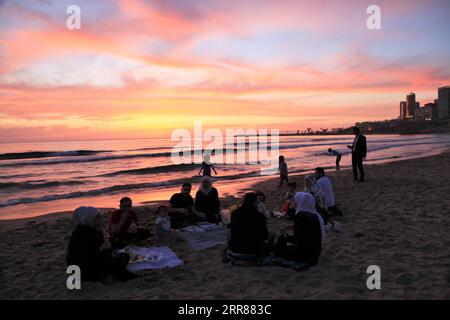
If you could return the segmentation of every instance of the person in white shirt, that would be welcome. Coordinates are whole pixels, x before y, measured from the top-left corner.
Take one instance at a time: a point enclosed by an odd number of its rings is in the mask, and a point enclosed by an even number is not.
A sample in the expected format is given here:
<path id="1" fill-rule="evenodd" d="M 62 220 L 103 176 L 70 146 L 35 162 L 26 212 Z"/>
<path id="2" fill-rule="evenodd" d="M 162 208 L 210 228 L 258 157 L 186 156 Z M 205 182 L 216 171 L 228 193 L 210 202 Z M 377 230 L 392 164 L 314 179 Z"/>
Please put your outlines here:
<path id="1" fill-rule="evenodd" d="M 336 215 L 341 216 L 343 215 L 340 209 L 337 208 L 335 201 L 334 193 L 331 181 L 328 178 L 325 174 L 325 170 L 321 167 L 317 167 L 315 170 L 315 176 L 317 180 L 317 185 L 322 189 L 325 194 L 325 198 L 327 203 L 328 209 L 329 214 L 331 215 L 338 214 Z"/>

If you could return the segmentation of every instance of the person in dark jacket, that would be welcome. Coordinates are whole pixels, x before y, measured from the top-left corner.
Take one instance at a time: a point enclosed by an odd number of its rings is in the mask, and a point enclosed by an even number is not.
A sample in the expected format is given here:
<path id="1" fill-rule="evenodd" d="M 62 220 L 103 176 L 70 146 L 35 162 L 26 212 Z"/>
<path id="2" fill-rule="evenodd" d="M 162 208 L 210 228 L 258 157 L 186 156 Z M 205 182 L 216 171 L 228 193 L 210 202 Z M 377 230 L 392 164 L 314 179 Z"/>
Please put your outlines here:
<path id="1" fill-rule="evenodd" d="M 241 206 L 231 213 L 231 214 L 229 248 L 233 253 L 260 256 L 266 254 L 266 241 L 268 240 L 269 234 L 267 229 L 265 216 L 257 210 L 257 195 L 254 193 L 247 193 Z"/>
<path id="2" fill-rule="evenodd" d="M 120 280 L 128 280 L 133 279 L 137 277 L 125 270 L 130 257 L 126 254 L 119 254 L 113 257 L 109 243 L 104 241 L 103 233 L 100 229 L 101 223 L 101 217 L 99 211 L 93 207 L 82 206 L 75 210 L 74 215 L 75 228 L 70 238 L 68 246 L 66 259 L 67 265 L 76 265 L 81 269 L 81 281 L 104 281 L 110 275 L 117 277 Z"/>
<path id="3" fill-rule="evenodd" d="M 366 137 L 360 133 L 360 129 L 357 127 L 353 127 L 353 133 L 355 137 L 352 145 L 346 146 L 351 149 L 352 153 L 352 165 L 353 169 L 354 181 L 364 182 L 365 174 L 363 164 L 363 160 L 365 160 L 367 153 L 367 144 Z M 358 181 L 358 169 L 360 174 L 360 178 Z"/>
<path id="4" fill-rule="evenodd" d="M 320 256 L 325 236 L 323 219 L 316 210 L 316 205 L 314 197 L 311 194 L 303 192 L 297 192 L 295 198 L 297 206 L 297 212 L 294 220 L 293 231 L 293 235 L 288 235 L 286 229 L 282 231 L 282 235 L 279 236 L 273 250 L 275 255 L 288 260 L 316 265 Z M 289 242 L 293 245 L 288 245 Z"/>
<path id="5" fill-rule="evenodd" d="M 220 212 L 220 203 L 217 189 L 212 186 L 212 179 L 208 176 L 204 176 L 201 181 L 201 185 L 195 196 L 195 209 L 205 215 L 205 221 L 212 223 L 217 223 L 221 221 Z"/>

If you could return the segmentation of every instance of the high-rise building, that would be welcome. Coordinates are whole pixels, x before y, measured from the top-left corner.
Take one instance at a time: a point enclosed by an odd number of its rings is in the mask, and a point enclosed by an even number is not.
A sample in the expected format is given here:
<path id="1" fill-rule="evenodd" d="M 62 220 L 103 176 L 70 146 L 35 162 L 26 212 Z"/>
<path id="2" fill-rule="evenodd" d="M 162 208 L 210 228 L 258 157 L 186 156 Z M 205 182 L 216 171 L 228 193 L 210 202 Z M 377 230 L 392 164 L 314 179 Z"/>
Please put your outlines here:
<path id="1" fill-rule="evenodd" d="M 416 108 L 415 94 L 413 93 L 409 93 L 406 97 L 406 113 L 405 118 L 413 118 L 414 116 L 414 112 Z"/>
<path id="2" fill-rule="evenodd" d="M 402 120 L 404 120 L 406 116 L 406 101 L 401 101 L 400 104 L 400 113 L 399 113 L 401 121 Z"/>
<path id="3" fill-rule="evenodd" d="M 438 88 L 438 103 L 437 107 L 438 117 L 440 119 L 445 119 L 450 117 L 450 86 L 446 86 Z"/>

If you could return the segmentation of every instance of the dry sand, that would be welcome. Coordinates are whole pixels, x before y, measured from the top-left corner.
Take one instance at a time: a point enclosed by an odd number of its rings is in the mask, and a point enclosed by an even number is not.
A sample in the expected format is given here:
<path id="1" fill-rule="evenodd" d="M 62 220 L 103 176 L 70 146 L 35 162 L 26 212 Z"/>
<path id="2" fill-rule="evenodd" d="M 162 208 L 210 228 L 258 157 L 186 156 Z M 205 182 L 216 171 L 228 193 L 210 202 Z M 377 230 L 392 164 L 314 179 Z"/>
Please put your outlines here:
<path id="1" fill-rule="evenodd" d="M 450 152 L 437 156 L 380 165 L 367 166 L 367 182 L 362 184 L 354 183 L 350 171 L 331 173 L 330 178 L 334 185 L 337 202 L 344 212 L 344 217 L 338 219 L 343 225 L 343 233 L 328 232 L 326 245 L 318 265 L 305 272 L 298 272 L 280 267 L 241 267 L 223 264 L 221 260 L 223 245 L 195 253 L 179 236 L 171 239 L 169 245 L 184 262 L 184 266 L 171 269 L 146 271 L 141 278 L 124 283 L 117 282 L 110 285 L 86 282 L 82 284 L 82 290 L 69 291 L 66 287 L 66 277 L 65 252 L 72 226 L 71 215 L 66 213 L 48 215 L 29 219 L 0 222 L 0 299 L 450 299 Z M 254 187 L 267 193 L 269 209 L 277 210 L 285 190 L 277 188 L 277 179 L 271 179 Z M 381 269 L 381 290 L 368 290 L 366 286 L 366 268 L 370 265 L 378 265 Z M 140 207 L 139 212 L 141 220 L 149 227 L 153 226 L 154 216 L 150 207 Z M 268 224 L 271 231 L 277 232 L 280 227 L 290 223 L 283 219 L 271 219 Z M 155 244 L 153 238 L 142 244 L 150 246 Z M 299 183 L 303 181 L 302 176 L 290 177 Z M 108 210 L 103 210 L 105 226 Z M 236 200 L 228 198 L 224 201 L 229 204 Z"/>

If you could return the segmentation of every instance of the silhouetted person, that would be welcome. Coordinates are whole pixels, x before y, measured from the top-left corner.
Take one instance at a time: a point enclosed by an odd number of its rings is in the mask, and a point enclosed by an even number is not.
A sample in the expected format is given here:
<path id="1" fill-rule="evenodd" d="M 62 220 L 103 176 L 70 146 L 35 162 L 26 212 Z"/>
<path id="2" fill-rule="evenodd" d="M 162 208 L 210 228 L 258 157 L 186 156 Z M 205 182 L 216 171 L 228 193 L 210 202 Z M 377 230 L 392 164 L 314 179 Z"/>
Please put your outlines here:
<path id="1" fill-rule="evenodd" d="M 280 179 L 279 186 L 281 187 L 283 183 L 284 182 L 289 183 L 288 178 L 288 169 L 287 164 L 285 161 L 285 160 L 284 156 L 279 156 L 279 169 Z"/>
<path id="2" fill-rule="evenodd" d="M 76 209 L 73 214 L 74 224 L 74 229 L 70 238 L 68 246 L 66 259 L 67 265 L 77 265 L 81 270 L 81 280 L 92 281 L 105 281 L 110 274 L 120 280 L 130 280 L 136 277 L 125 269 L 129 261 L 129 255 L 125 253 L 117 253 L 113 256 L 111 245 L 109 241 L 105 242 L 101 226 L 102 221 L 100 213 L 95 207 L 83 206 Z"/>
<path id="3" fill-rule="evenodd" d="M 205 216 L 194 207 L 194 201 L 190 193 L 193 186 L 189 183 L 184 183 L 181 188 L 181 192 L 175 194 L 170 198 L 169 205 L 169 215 L 171 223 L 171 227 L 174 229 L 177 229 L 192 225 L 200 221 L 204 220 Z"/>
<path id="4" fill-rule="evenodd" d="M 111 213 L 109 221 L 109 227 L 110 241 L 114 248 L 122 248 L 126 246 L 130 242 L 138 242 L 148 238 L 150 235 L 150 231 L 142 227 L 139 222 L 136 212 L 132 208 L 132 200 L 128 197 L 124 197 L 120 199 L 120 209 L 116 210 Z M 130 227 L 134 223 L 137 228 L 135 232 L 130 231 Z"/>
<path id="5" fill-rule="evenodd" d="M 351 146 L 350 145 L 346 146 L 352 150 L 352 165 L 353 169 L 354 181 L 363 182 L 365 177 L 363 165 L 363 160 L 365 160 L 367 152 L 367 146 L 366 137 L 360 133 L 360 129 L 357 127 L 353 127 L 353 133 L 355 136 L 354 140 Z M 358 169 L 360 174 L 360 178 L 358 181 Z"/>
<path id="6" fill-rule="evenodd" d="M 199 176 L 203 171 L 203 176 L 207 176 L 211 177 L 211 169 L 213 170 L 216 175 L 217 175 L 217 173 L 214 167 L 210 161 L 210 157 L 209 155 L 205 155 L 204 160 L 201 165 L 200 171 L 199 172 Z"/>
<path id="7" fill-rule="evenodd" d="M 200 187 L 196 194 L 195 199 L 195 209 L 204 214 L 207 222 L 212 223 L 216 223 L 220 222 L 221 218 L 219 213 L 220 211 L 220 202 L 217 189 L 213 187 L 211 178 L 208 176 L 204 176 L 201 181 Z"/>
<path id="8" fill-rule="evenodd" d="M 287 228 L 282 228 L 282 233 L 278 238 L 276 244 L 273 249 L 275 255 L 291 261 L 304 262 L 313 265 L 317 264 L 322 248 L 325 239 L 324 222 L 321 216 L 316 210 L 316 204 L 314 198 L 311 194 L 303 192 L 297 192 L 295 196 L 295 200 L 297 207 L 293 228 L 293 235 L 288 235 Z"/>
<path id="9" fill-rule="evenodd" d="M 233 253 L 259 256 L 264 255 L 265 247 L 265 241 L 269 238 L 269 233 L 266 224 L 266 218 L 257 208 L 257 195 L 254 193 L 247 193 L 242 204 L 239 208 L 232 212 L 231 216 L 230 231 L 229 248 Z"/>
<path id="10" fill-rule="evenodd" d="M 342 157 L 341 153 L 338 152 L 338 151 L 331 148 L 329 148 L 328 151 L 329 154 L 332 155 L 336 156 L 336 171 L 339 171 L 340 169 L 340 161 Z"/>

